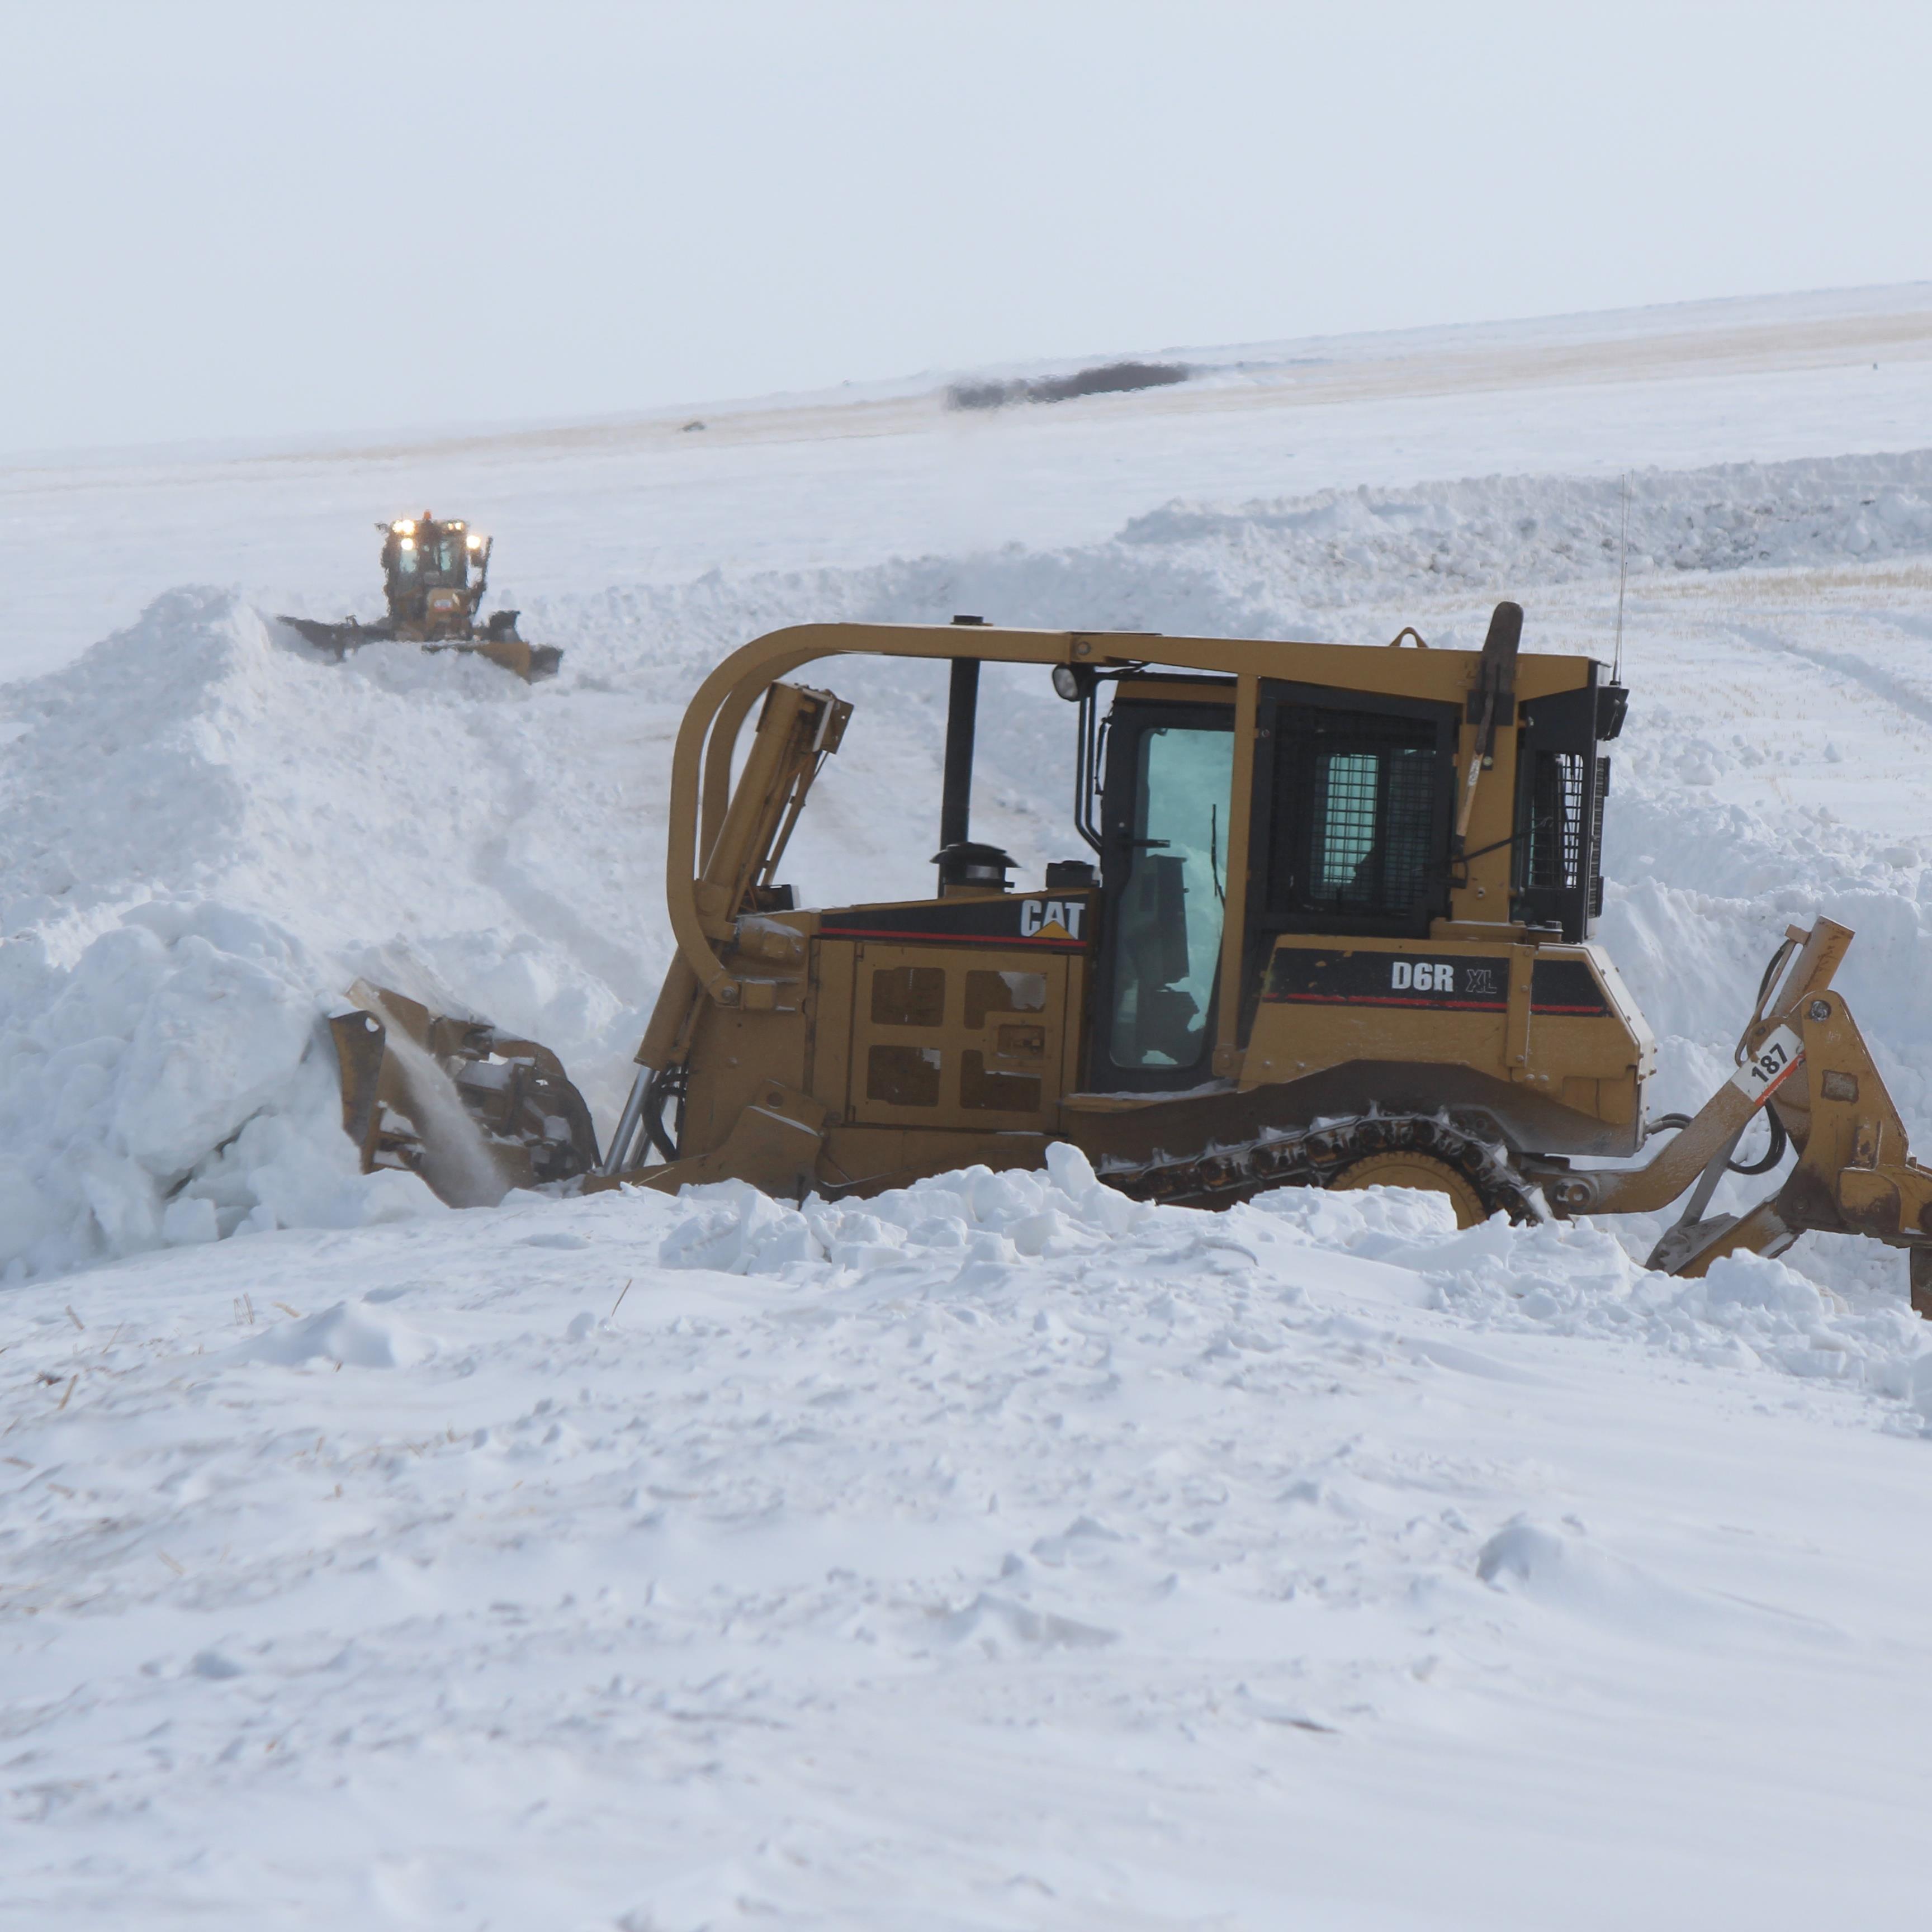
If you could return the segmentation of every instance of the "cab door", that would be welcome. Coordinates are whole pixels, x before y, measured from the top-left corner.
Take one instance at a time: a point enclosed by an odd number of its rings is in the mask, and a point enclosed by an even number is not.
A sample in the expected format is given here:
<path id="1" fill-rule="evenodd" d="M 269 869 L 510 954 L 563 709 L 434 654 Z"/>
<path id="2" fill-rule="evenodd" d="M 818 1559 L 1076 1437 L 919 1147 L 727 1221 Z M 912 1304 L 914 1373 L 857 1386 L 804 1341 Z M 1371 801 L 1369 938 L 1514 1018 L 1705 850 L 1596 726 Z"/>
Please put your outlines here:
<path id="1" fill-rule="evenodd" d="M 1180 1090 L 1201 1084 L 1210 1077 L 1224 914 L 1234 750 L 1232 704 L 1121 696 L 1109 712 L 1102 825 L 1103 932 L 1087 1086 L 1095 1092 Z M 1158 691 L 1161 680 L 1139 678 L 1135 689 Z"/>

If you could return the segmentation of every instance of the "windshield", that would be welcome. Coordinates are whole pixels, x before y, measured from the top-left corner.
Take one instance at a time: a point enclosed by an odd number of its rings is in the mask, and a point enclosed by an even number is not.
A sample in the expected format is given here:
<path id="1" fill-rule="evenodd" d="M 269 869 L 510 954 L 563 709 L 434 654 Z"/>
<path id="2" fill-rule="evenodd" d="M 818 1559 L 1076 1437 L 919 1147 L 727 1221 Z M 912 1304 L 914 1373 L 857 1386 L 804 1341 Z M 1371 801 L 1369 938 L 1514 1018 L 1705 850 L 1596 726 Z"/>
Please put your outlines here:
<path id="1" fill-rule="evenodd" d="M 466 586 L 469 557 L 464 535 L 460 530 L 448 531 L 432 525 L 419 528 L 416 536 L 394 539 L 388 554 L 391 566 L 399 576 L 430 585 Z"/>

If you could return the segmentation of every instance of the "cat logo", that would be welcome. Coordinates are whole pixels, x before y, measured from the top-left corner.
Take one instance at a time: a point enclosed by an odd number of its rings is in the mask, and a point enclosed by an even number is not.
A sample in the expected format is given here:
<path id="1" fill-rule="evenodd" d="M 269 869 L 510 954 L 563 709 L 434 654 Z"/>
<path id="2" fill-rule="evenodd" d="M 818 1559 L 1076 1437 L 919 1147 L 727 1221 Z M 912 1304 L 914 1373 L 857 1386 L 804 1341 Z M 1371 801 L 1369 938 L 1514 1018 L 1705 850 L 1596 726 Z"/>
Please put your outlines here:
<path id="1" fill-rule="evenodd" d="M 1085 905 L 1081 900 L 1026 899 L 1020 905 L 1019 929 L 1022 938 L 1078 942 Z"/>

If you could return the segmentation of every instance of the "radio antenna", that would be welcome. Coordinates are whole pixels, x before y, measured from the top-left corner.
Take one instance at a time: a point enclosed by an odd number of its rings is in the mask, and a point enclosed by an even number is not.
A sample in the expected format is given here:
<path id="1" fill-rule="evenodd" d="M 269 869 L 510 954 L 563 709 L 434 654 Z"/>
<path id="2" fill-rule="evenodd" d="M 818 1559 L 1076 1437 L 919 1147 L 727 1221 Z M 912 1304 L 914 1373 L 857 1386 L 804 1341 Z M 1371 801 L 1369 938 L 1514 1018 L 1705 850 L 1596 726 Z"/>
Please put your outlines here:
<path id="1" fill-rule="evenodd" d="M 1619 578 L 1612 683 L 1621 683 L 1621 663 L 1627 572 L 1629 474 L 1627 470 L 1622 478 L 1619 550 Z"/>

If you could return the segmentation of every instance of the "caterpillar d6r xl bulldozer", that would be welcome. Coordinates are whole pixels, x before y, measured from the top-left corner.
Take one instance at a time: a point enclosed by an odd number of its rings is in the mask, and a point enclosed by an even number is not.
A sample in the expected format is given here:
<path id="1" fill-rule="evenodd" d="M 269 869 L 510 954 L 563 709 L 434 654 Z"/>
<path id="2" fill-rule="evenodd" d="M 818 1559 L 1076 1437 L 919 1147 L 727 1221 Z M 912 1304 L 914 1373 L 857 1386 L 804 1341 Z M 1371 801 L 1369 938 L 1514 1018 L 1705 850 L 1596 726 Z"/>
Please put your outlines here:
<path id="1" fill-rule="evenodd" d="M 1499 1210 L 1519 1220 L 1654 1210 L 1684 1202 L 1652 1264 L 1688 1274 L 1738 1249 L 1776 1254 L 1809 1228 L 1861 1233 L 1909 1251 L 1914 1304 L 1932 1309 L 1932 1172 L 1910 1160 L 1900 1119 L 1832 978 L 1852 934 L 1825 919 L 1785 934 L 1742 1026 L 1734 1073 L 1693 1117 L 1646 1118 L 1654 1041 L 1610 958 L 1592 940 L 1603 808 L 1627 693 L 1586 657 L 1519 654 L 1522 610 L 1499 604 L 1480 652 L 1401 648 L 944 626 L 803 626 L 747 644 L 706 679 L 684 718 L 673 759 L 667 890 L 677 952 L 642 1044 L 629 1102 L 600 1158 L 574 1090 L 542 1050 L 413 1009 L 410 1040 L 452 1076 L 506 1174 L 665 1188 L 737 1177 L 782 1196 L 862 1195 L 970 1164 L 1032 1168 L 1055 1139 L 1076 1144 L 1111 1184 L 1137 1197 L 1213 1208 L 1279 1186 L 1424 1187 L 1446 1195 L 1465 1226 Z M 816 772 L 839 746 L 851 707 L 790 675 L 812 662 L 853 653 L 950 662 L 936 892 L 894 903 L 802 908 L 778 872 Z M 1088 850 L 1016 887 L 1007 854 L 969 836 L 977 684 L 986 662 L 1043 666 L 1067 700 L 1071 830 Z M 370 1160 L 421 1166 L 436 1136 L 384 1044 L 383 994 L 341 1019 L 346 1118 Z M 1707 1212 L 1723 1174 L 1780 1168 L 1787 1144 L 1798 1157 L 1770 1196 L 1740 1216 Z M 1758 1114 L 1768 1112 L 1768 1153 L 1747 1165 L 1738 1148 Z M 734 751 L 754 712 L 758 724 L 734 784 Z"/>
<path id="2" fill-rule="evenodd" d="M 560 647 L 531 645 L 517 632 L 518 610 L 500 609 L 479 626 L 477 616 L 484 596 L 493 540 L 456 520 L 437 521 L 426 510 L 419 518 L 404 518 L 376 526 L 384 538 L 381 557 L 388 612 L 383 620 L 365 626 L 353 618 L 337 623 L 284 616 L 280 620 L 340 661 L 350 650 L 370 643 L 398 640 L 416 643 L 431 652 L 454 651 L 484 657 L 532 682 L 555 676 L 563 655 Z"/>

